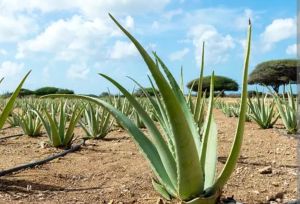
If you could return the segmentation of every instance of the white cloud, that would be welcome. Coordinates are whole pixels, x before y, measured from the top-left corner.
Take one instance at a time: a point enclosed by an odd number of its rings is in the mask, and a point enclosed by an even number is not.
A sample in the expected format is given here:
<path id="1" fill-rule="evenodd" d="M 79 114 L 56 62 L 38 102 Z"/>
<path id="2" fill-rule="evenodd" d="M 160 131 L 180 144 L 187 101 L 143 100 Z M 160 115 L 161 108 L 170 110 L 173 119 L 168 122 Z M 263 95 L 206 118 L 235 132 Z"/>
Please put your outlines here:
<path id="1" fill-rule="evenodd" d="M 176 16 L 183 14 L 183 10 L 181 9 L 175 9 L 177 10 L 173 10 L 165 12 L 163 15 L 167 20 L 170 20 Z"/>
<path id="2" fill-rule="evenodd" d="M 245 39 L 242 39 L 238 40 L 238 42 L 242 47 L 244 51 L 246 48 L 246 46 L 247 40 Z"/>
<path id="3" fill-rule="evenodd" d="M 234 8 L 213 7 L 211 8 L 205 8 L 196 10 L 186 14 L 184 18 L 182 18 L 182 23 L 184 23 L 190 25 L 195 25 L 199 24 L 199 19 L 201 19 L 201 24 L 212 25 L 219 28 L 223 28 L 227 30 L 238 30 L 238 31 L 247 29 L 248 23 L 248 19 L 251 18 L 251 21 L 254 22 L 259 18 L 259 11 L 254 11 L 248 8 L 247 8 L 243 10 Z"/>
<path id="4" fill-rule="evenodd" d="M 169 57 L 171 61 L 174 61 L 181 60 L 188 54 L 190 50 L 188 48 L 184 48 L 184 49 L 171 53 Z"/>
<path id="5" fill-rule="evenodd" d="M 31 0 L 22 1 L 16 0 L 1 0 L 0 3 L 1 7 L 1 11 L 5 12 L 6 14 L 10 14 L 16 12 L 21 12 L 25 11 L 27 12 L 40 11 L 44 13 L 62 10 L 71 9 L 75 9 L 78 3 L 77 2 L 79 1 L 65 0 L 45 0 L 41 1 Z"/>
<path id="6" fill-rule="evenodd" d="M 153 21 L 152 25 L 151 26 L 152 29 L 155 30 L 159 30 L 160 26 L 160 23 L 157 21 Z"/>
<path id="7" fill-rule="evenodd" d="M 21 64 L 10 61 L 5 61 L 0 64 L 0 78 L 5 77 L 14 77 L 18 75 L 22 70 L 24 68 L 24 64 L 22 62 Z"/>
<path id="8" fill-rule="evenodd" d="M 147 51 L 150 52 L 155 51 L 157 48 L 157 44 L 153 43 L 149 43 L 147 47 L 146 48 Z"/>
<path id="9" fill-rule="evenodd" d="M 137 50 L 134 45 L 130 42 L 120 41 L 116 41 L 116 42 L 113 47 L 109 54 L 109 57 L 112 59 L 121 59 L 126 58 L 130 56 L 134 56 L 138 54 Z"/>
<path id="10" fill-rule="evenodd" d="M 162 10 L 171 0 L 151 0 L 151 7 L 148 0 L 111 0 L 107 1 L 101 0 L 42 0 L 44 1 L 30 0 L 23 1 L 15 0 L 0 0 L 1 10 L 4 10 L 8 13 L 27 11 L 28 12 L 39 11 L 45 13 L 68 10 L 69 11 L 77 11 L 80 13 L 92 18 L 107 15 L 108 12 L 121 14 L 130 13 L 132 14 L 150 12 L 156 12 Z"/>
<path id="11" fill-rule="evenodd" d="M 36 31 L 37 27 L 32 19 L 28 17 L 20 15 L 16 16 L 13 16 L 0 14 L 0 42 L 15 42 L 21 39 L 31 33 L 33 33 Z"/>
<path id="12" fill-rule="evenodd" d="M 200 64 L 201 62 L 202 43 L 205 42 L 205 60 L 215 64 L 221 63 L 226 61 L 228 57 L 228 51 L 234 48 L 235 44 L 233 38 L 229 35 L 224 35 L 218 32 L 216 28 L 214 26 L 210 25 L 205 25 L 201 24 L 191 28 L 188 34 L 188 35 L 192 40 L 193 44 L 195 47 L 195 55 L 197 63 Z"/>
<path id="13" fill-rule="evenodd" d="M 236 19 L 235 17 L 235 21 L 234 23 L 237 28 L 241 30 L 243 30 L 247 28 L 248 27 L 248 23 L 249 19 L 253 22 L 252 23 L 255 21 L 256 17 L 254 14 L 253 10 L 249 9 L 245 9 L 242 15 L 237 15 Z"/>
<path id="14" fill-rule="evenodd" d="M 152 12 L 157 12 L 163 9 L 170 1 L 171 0 L 152 0 L 151 2 L 151 6 L 149 6 L 149 1 L 147 0 L 127 0 L 123 1 L 117 0 L 102 1 L 92 0 L 78 0 L 79 9 L 86 15 L 92 17 L 99 17 L 99 15 L 103 16 L 104 13 L 106 15 L 109 11 L 113 14 L 123 14 L 130 13 L 132 14 Z M 98 11 L 103 11 L 101 12 Z"/>
<path id="15" fill-rule="evenodd" d="M 134 19 L 130 16 L 126 16 L 125 23 L 125 27 L 129 29 L 133 29 L 134 27 Z"/>
<path id="16" fill-rule="evenodd" d="M 86 79 L 88 74 L 90 71 L 89 67 L 88 69 L 86 65 L 87 64 L 81 63 L 83 64 L 72 64 L 67 71 L 67 77 L 73 79 Z"/>
<path id="17" fill-rule="evenodd" d="M 3 56 L 7 55 L 7 51 L 4 49 L 0 49 L 0 55 L 4 55 Z"/>
<path id="18" fill-rule="evenodd" d="M 286 54 L 291 55 L 292 55 L 296 56 L 297 54 L 297 44 L 292 44 L 294 45 L 289 45 L 286 50 Z"/>
<path id="19" fill-rule="evenodd" d="M 261 35 L 261 39 L 263 44 L 263 51 L 268 51 L 272 49 L 275 43 L 279 42 L 283 40 L 288 39 L 292 37 L 296 37 L 296 28 L 297 30 L 296 23 L 296 19 L 294 18 L 287 18 L 283 19 L 275 19 L 271 24 L 266 27 L 264 31 Z"/>
<path id="20" fill-rule="evenodd" d="M 64 60 L 71 60 L 78 57 L 82 56 L 86 56 L 92 53 L 93 49 L 106 41 L 106 39 L 113 35 L 113 31 L 111 27 L 106 24 L 108 23 L 100 19 L 87 20 L 80 16 L 75 15 L 71 19 L 65 20 L 61 19 L 53 23 L 48 27 L 44 31 L 34 38 L 19 43 L 16 58 L 22 58 L 27 56 L 28 54 L 36 52 L 52 53 L 58 58 Z"/>

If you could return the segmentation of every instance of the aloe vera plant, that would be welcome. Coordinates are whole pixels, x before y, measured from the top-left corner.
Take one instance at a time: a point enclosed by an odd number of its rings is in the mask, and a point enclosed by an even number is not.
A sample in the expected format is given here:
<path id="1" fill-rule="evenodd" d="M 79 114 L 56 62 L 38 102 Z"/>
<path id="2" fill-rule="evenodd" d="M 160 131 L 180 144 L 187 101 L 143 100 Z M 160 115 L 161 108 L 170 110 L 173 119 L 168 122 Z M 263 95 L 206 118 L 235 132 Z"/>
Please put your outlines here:
<path id="1" fill-rule="evenodd" d="M 60 103 L 58 112 L 59 116 L 57 121 L 56 108 L 52 106 L 50 114 L 46 109 L 39 110 L 35 109 L 33 110 L 38 117 L 39 117 L 42 122 L 43 125 L 46 130 L 49 140 L 50 144 L 54 146 L 55 147 L 69 147 L 71 144 L 73 140 L 74 136 L 74 131 L 75 127 L 81 116 L 82 110 L 75 109 L 71 116 L 68 127 L 67 126 L 67 122 L 68 116 L 66 113 L 67 102 L 64 103 L 60 102 Z M 43 115 L 45 115 L 45 119 L 44 117 Z"/>
<path id="2" fill-rule="evenodd" d="M 111 114 L 105 110 L 106 109 L 101 110 L 98 108 L 93 107 L 90 103 L 84 111 L 84 119 L 79 122 L 79 123 L 85 132 L 88 139 L 102 139 L 108 134 L 111 129 L 113 122 L 113 120 L 111 120 Z"/>
<path id="3" fill-rule="evenodd" d="M 0 129 L 2 129 L 13 108 L 15 100 L 16 100 L 19 93 L 20 92 L 23 85 L 26 79 L 30 73 L 32 71 L 29 71 L 21 81 L 20 83 L 14 92 L 11 96 L 10 98 L 3 109 L 0 116 Z M 3 80 L 3 77 L 0 81 L 0 84 Z"/>
<path id="4" fill-rule="evenodd" d="M 267 94 L 261 98 L 258 93 L 256 95 L 255 99 L 253 99 L 249 98 L 249 107 L 251 111 L 250 118 L 258 124 L 262 129 L 272 128 L 273 126 L 276 122 L 280 115 L 275 112 L 275 105 L 274 101 L 269 102 L 267 97 L 269 96 Z"/>
<path id="5" fill-rule="evenodd" d="M 29 136 L 37 136 L 41 135 L 41 131 L 42 123 L 39 117 L 37 117 L 35 113 L 30 109 L 26 109 L 28 110 L 24 110 L 24 113 L 18 115 L 18 122 L 24 133 L 25 134 Z"/>
<path id="6" fill-rule="evenodd" d="M 292 91 L 291 84 L 287 93 L 287 99 L 283 93 L 283 98 L 279 98 L 281 97 L 274 91 L 267 87 L 272 94 L 278 111 L 281 119 L 286 129 L 288 134 L 293 134 L 297 133 L 298 129 L 297 118 L 298 109 L 297 100 L 294 96 Z"/>
<path id="7" fill-rule="evenodd" d="M 134 44 L 143 58 L 149 69 L 162 97 L 162 107 L 155 107 L 162 111 L 168 122 L 170 132 L 166 134 L 161 133 L 149 115 L 143 108 L 139 102 L 123 87 L 117 82 L 108 76 L 100 74 L 112 83 L 120 90 L 137 112 L 148 130 L 151 137 L 149 138 L 125 115 L 110 104 L 103 100 L 85 96 L 52 95 L 47 97 L 63 97 L 83 99 L 97 104 L 107 109 L 122 125 L 132 137 L 144 156 L 148 160 L 156 178 L 152 180 L 154 188 L 166 199 L 177 198 L 183 203 L 190 204 L 216 204 L 222 189 L 228 180 L 234 169 L 238 159 L 243 138 L 245 119 L 247 108 L 247 78 L 250 50 L 251 28 L 251 23 L 249 26 L 244 66 L 243 81 L 239 119 L 232 147 L 227 160 L 220 174 L 216 178 L 217 146 L 217 129 L 212 112 L 213 104 L 214 75 L 212 73 L 211 82 L 210 97 L 208 105 L 203 134 L 201 139 L 195 119 L 187 101 L 178 84 L 168 69 L 159 62 L 156 53 L 154 61 L 136 39 L 111 16 L 112 19 Z M 160 69 L 161 67 L 165 73 L 166 77 L 162 74 Z M 153 104 L 159 104 L 155 102 L 153 98 Z"/>
<path id="8" fill-rule="evenodd" d="M 222 103 L 221 104 L 221 110 L 224 114 L 226 117 L 233 117 L 234 115 L 233 111 L 229 104 L 228 104 L 224 102 Z"/>
<path id="9" fill-rule="evenodd" d="M 7 117 L 7 122 L 10 126 L 11 127 L 15 127 L 19 126 L 18 114 L 16 114 L 12 112 L 8 118 Z"/>
<path id="10" fill-rule="evenodd" d="M 109 96 L 109 100 L 111 104 L 113 104 L 116 109 L 120 110 L 123 114 L 127 116 L 131 116 L 132 114 L 132 108 L 130 104 L 127 99 L 122 97 L 119 95 L 117 96 L 115 96 L 112 100 Z M 119 127 L 123 128 L 123 126 L 118 122 L 120 121 L 116 120 L 116 125 Z"/>

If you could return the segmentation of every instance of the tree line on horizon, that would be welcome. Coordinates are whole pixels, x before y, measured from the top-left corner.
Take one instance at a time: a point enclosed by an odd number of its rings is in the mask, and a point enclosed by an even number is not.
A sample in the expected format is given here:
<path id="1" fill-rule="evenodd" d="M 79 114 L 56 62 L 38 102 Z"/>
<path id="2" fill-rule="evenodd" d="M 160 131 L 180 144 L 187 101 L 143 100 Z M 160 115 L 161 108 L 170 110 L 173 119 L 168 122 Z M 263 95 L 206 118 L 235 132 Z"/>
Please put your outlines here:
<path id="1" fill-rule="evenodd" d="M 252 85 L 256 84 L 261 85 L 271 86 L 275 92 L 279 93 L 279 87 L 283 85 L 292 84 L 297 84 L 297 67 L 300 61 L 296 59 L 281 59 L 279 60 L 271 60 L 263 62 L 257 65 L 254 69 L 249 75 L 248 84 Z M 35 96 L 41 96 L 51 94 L 72 94 L 76 93 L 73 90 L 54 87 L 47 86 L 34 90 L 22 88 L 18 97 Z M 214 88 L 216 95 L 225 96 L 225 91 L 232 91 L 234 92 L 239 90 L 239 86 L 236 81 L 228 77 L 215 75 L 214 77 L 215 83 Z M 145 97 L 144 90 L 150 95 L 153 96 L 160 93 L 156 90 L 150 87 L 148 87 L 143 90 L 140 88 L 134 91 L 134 95 L 138 97 Z M 203 79 L 202 91 L 208 93 L 209 93 L 210 84 L 210 80 L 211 76 L 205 76 Z M 191 91 L 197 92 L 198 88 L 198 78 L 197 78 L 187 83 L 187 88 L 193 90 Z M 103 92 L 99 95 L 91 94 L 86 94 L 89 96 L 98 97 L 117 96 L 120 94 L 112 94 L 108 92 Z M 12 92 L 8 92 L 1 95 L 3 97 L 7 97 L 11 96 Z M 259 93 L 258 91 L 248 91 L 249 96 Z"/>

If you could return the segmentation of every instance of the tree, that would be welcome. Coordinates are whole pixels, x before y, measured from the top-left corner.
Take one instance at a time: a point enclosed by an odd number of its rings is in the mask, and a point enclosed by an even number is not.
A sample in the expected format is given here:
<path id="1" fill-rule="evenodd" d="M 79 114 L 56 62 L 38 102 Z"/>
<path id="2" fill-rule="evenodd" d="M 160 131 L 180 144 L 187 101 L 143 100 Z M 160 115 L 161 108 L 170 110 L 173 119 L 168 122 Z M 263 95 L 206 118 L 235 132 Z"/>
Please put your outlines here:
<path id="1" fill-rule="evenodd" d="M 236 81 L 227 77 L 214 75 L 214 89 L 216 92 L 233 91 L 237 91 L 239 87 Z M 202 91 L 204 91 L 208 92 L 210 87 L 210 84 L 211 76 L 205 76 L 207 77 L 203 77 L 203 80 Z M 192 91 L 197 91 L 198 89 L 198 80 L 199 80 L 198 78 L 189 82 L 187 85 L 188 88 L 194 90 Z"/>
<path id="2" fill-rule="evenodd" d="M 19 93 L 19 97 L 28 96 L 33 95 L 36 93 L 34 91 L 27 89 L 22 88 Z"/>
<path id="3" fill-rule="evenodd" d="M 155 90 L 155 93 L 154 90 L 152 87 L 148 87 L 150 88 L 144 88 L 144 89 L 150 96 L 154 96 L 156 91 L 157 94 L 159 95 L 159 91 L 157 90 Z M 134 94 L 136 96 L 142 97 L 145 96 L 145 95 L 142 89 L 140 88 L 136 90 Z"/>
<path id="4" fill-rule="evenodd" d="M 65 89 L 60 89 L 60 87 L 56 93 L 57 94 L 74 94 L 74 91 L 73 90 Z"/>
<path id="5" fill-rule="evenodd" d="M 110 95 L 110 93 L 108 92 L 103 92 L 98 96 L 101 97 L 109 97 Z"/>
<path id="6" fill-rule="evenodd" d="M 37 96 L 41 96 L 51 94 L 74 94 L 74 91 L 67 89 L 62 89 L 55 87 L 44 87 L 37 89 L 35 92 L 35 93 Z"/>
<path id="7" fill-rule="evenodd" d="M 250 75 L 249 74 L 248 84 L 255 84 L 271 86 L 278 94 L 279 88 L 282 84 L 283 85 L 291 83 L 291 84 L 295 84 L 297 80 L 297 63 L 299 63 L 299 60 L 293 59 L 283 59 L 279 60 L 272 60 L 263 62 L 257 65 Z"/>

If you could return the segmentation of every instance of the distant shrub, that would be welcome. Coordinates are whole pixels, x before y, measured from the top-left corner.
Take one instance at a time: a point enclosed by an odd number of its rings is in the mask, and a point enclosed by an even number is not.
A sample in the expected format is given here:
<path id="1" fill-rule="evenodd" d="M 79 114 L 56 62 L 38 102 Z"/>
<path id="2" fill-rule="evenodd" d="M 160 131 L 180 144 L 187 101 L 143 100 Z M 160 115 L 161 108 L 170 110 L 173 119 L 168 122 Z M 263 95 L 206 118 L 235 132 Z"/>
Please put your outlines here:
<path id="1" fill-rule="evenodd" d="M 150 96 L 154 96 L 156 91 L 157 94 L 159 94 L 159 91 L 157 90 L 155 90 L 151 87 L 147 88 L 144 88 L 144 89 Z M 141 88 L 140 89 L 136 89 L 138 90 L 133 94 L 136 96 L 140 97 L 144 97 L 145 95 L 145 94 Z"/>
<path id="2" fill-rule="evenodd" d="M 103 92 L 98 96 L 101 97 L 107 97 L 111 95 L 109 92 Z"/>
<path id="3" fill-rule="evenodd" d="M 20 93 L 19 91 L 19 95 L 20 97 L 33 95 L 36 93 L 34 91 L 27 89 L 21 89 Z"/>
<path id="4" fill-rule="evenodd" d="M 248 97 L 261 96 L 263 95 L 263 92 L 253 91 L 255 90 L 252 90 L 248 91 Z"/>
<path id="5" fill-rule="evenodd" d="M 57 89 L 59 90 L 55 93 L 60 94 L 74 94 L 74 91 L 73 90 L 65 89 Z"/>
<path id="6" fill-rule="evenodd" d="M 72 90 L 66 89 L 62 89 L 55 87 L 44 87 L 40 88 L 35 91 L 35 95 L 40 96 L 51 94 L 74 94 L 74 91 Z"/>

